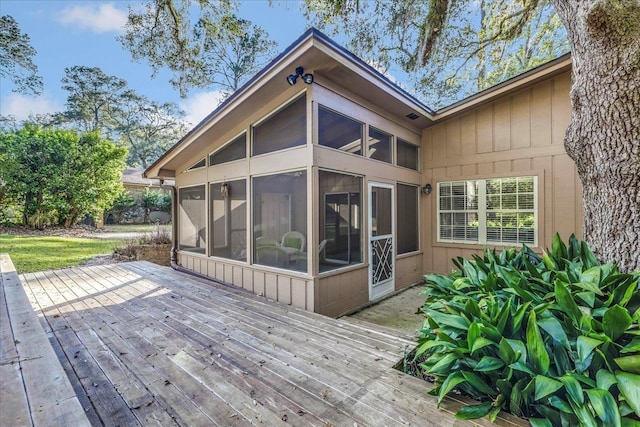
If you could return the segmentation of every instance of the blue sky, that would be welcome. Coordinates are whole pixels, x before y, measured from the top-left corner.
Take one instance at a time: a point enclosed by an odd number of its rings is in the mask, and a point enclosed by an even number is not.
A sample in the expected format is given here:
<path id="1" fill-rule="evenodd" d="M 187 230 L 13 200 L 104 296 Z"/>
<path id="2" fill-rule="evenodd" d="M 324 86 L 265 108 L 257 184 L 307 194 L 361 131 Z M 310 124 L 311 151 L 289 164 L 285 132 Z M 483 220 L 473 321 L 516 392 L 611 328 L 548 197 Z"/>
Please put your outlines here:
<path id="1" fill-rule="evenodd" d="M 177 103 L 186 111 L 189 122 L 196 123 L 217 105 L 217 96 L 215 92 L 201 91 L 191 91 L 187 99 L 181 99 L 176 91 L 169 85 L 169 73 L 160 73 L 155 79 L 151 79 L 151 69 L 147 64 L 133 62 L 128 52 L 124 50 L 115 38 L 122 33 L 129 5 L 136 8 L 141 2 L 131 1 L 102 1 L 0 0 L 0 15 L 11 15 L 18 23 L 22 31 L 30 36 L 32 46 L 38 51 L 35 61 L 44 80 L 44 93 L 37 98 L 12 92 L 13 86 L 8 79 L 0 79 L 0 115 L 13 115 L 18 119 L 25 119 L 30 113 L 39 114 L 63 111 L 67 93 L 61 89 L 61 80 L 64 75 L 64 69 L 75 65 L 96 66 L 108 74 L 124 78 L 131 88 L 157 101 L 172 101 Z M 307 24 L 296 1 L 282 1 L 269 8 L 268 0 L 249 0 L 241 3 L 239 14 L 242 18 L 248 19 L 265 29 L 278 44 L 278 51 L 283 50 L 305 31 Z"/>

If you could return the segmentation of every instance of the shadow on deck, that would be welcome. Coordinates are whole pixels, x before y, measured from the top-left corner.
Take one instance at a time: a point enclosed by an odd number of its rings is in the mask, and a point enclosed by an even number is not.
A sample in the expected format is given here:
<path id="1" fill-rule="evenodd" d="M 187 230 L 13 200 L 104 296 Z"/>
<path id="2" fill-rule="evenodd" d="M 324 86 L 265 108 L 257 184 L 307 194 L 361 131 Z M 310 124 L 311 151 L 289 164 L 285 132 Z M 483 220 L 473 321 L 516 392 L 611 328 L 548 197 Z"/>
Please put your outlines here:
<path id="1" fill-rule="evenodd" d="M 486 419 L 471 422 L 458 420 L 452 416 L 462 403 L 449 398 L 438 410 L 435 398 L 425 394 L 431 385 L 392 369 L 414 343 L 371 325 L 346 319 L 333 319 L 307 312 L 145 262 L 135 262 L 106 266 L 85 267 L 21 275 L 24 299 L 32 306 L 31 328 L 38 326 L 34 311 L 71 385 L 91 425 L 153 425 L 226 426 L 256 424 L 268 425 L 367 426 L 421 425 L 495 425 Z M 14 355 L 5 355 L 5 333 L 17 327 L 11 308 L 15 301 L 7 294 L 2 303 L 3 360 Z M 0 425 L 16 425 L 16 413 L 6 400 L 12 392 L 3 385 L 0 398 Z M 498 420 L 500 425 L 525 425 L 522 420 L 507 415 Z M 33 390 L 28 386 L 23 388 L 29 406 Z M 49 386 L 50 376 L 42 376 L 43 386 Z M 25 378 L 30 366 L 24 363 L 22 373 Z M 52 425 L 40 422 L 31 417 L 32 425 Z"/>

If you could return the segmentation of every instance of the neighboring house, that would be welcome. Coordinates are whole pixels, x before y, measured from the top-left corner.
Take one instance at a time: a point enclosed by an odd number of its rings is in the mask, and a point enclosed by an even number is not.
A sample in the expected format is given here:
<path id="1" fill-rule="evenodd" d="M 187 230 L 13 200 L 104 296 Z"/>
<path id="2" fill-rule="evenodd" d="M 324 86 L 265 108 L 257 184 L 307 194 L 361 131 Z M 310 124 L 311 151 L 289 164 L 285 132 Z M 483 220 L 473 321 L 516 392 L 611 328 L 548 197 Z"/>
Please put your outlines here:
<path id="1" fill-rule="evenodd" d="M 127 224 L 149 222 L 155 222 L 166 223 L 170 222 L 170 215 L 166 212 L 155 211 L 151 210 L 147 211 L 142 200 L 142 195 L 148 190 L 157 191 L 170 196 L 171 194 L 170 186 L 174 185 L 174 180 L 166 180 L 164 188 L 159 179 L 151 179 L 143 177 L 144 169 L 140 168 L 128 168 L 123 171 L 121 181 L 124 188 L 133 198 L 136 204 L 135 206 L 123 212 L 107 212 L 104 216 L 104 223 L 109 224 L 120 223 Z"/>
<path id="2" fill-rule="evenodd" d="M 425 272 L 447 273 L 452 269 L 451 258 L 479 252 L 485 244 L 492 247 L 529 245 L 539 251 L 551 245 L 553 232 L 580 235 L 582 224 L 581 189 L 573 162 L 566 154 L 562 142 L 569 120 L 570 56 L 563 57 L 442 110 L 434 112 L 321 33 L 311 29 L 193 129 L 144 173 L 151 178 L 175 179 L 178 190 L 177 263 L 187 269 L 261 294 L 278 301 L 335 317 L 421 280 Z"/>

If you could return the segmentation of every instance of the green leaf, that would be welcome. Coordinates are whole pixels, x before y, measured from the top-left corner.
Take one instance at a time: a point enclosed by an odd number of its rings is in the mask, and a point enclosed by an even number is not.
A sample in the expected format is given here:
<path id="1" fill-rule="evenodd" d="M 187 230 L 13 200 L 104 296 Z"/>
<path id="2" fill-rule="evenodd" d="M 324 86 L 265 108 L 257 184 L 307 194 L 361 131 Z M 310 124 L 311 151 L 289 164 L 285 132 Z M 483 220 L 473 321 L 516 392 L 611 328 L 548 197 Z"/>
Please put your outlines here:
<path id="1" fill-rule="evenodd" d="M 476 340 L 481 336 L 480 330 L 480 326 L 477 322 L 473 321 L 469 327 L 467 334 L 467 342 L 468 348 L 473 354 L 473 346 Z"/>
<path id="2" fill-rule="evenodd" d="M 441 402 L 448 393 L 461 383 L 466 381 L 459 371 L 457 371 L 450 374 L 445 380 L 442 384 L 439 389 L 437 405 L 439 406 Z"/>
<path id="3" fill-rule="evenodd" d="M 473 372 L 467 371 L 460 371 L 469 384 L 478 391 L 487 395 L 492 396 L 496 396 L 497 392 L 488 385 L 486 383 L 481 377 Z"/>
<path id="4" fill-rule="evenodd" d="M 593 308 L 595 303 L 595 298 L 596 296 L 594 292 L 577 292 L 579 293 L 575 293 L 575 296 L 581 300 L 590 307 Z"/>
<path id="5" fill-rule="evenodd" d="M 527 349 L 525 343 L 519 340 L 509 339 L 505 339 L 515 353 L 516 361 L 520 361 L 527 364 Z M 520 356 L 517 355 L 520 354 Z"/>
<path id="6" fill-rule="evenodd" d="M 481 418 L 489 413 L 492 406 L 490 401 L 482 404 L 476 405 L 465 406 L 458 411 L 455 416 L 459 419 L 476 419 Z"/>
<path id="7" fill-rule="evenodd" d="M 617 404 L 612 395 L 608 391 L 600 389 L 587 389 L 586 393 L 590 401 L 593 408 L 603 422 L 604 426 L 620 427 L 621 423 Z"/>
<path id="8" fill-rule="evenodd" d="M 520 306 L 517 310 L 515 314 L 512 319 L 512 329 L 511 333 L 513 334 L 515 331 L 519 331 L 526 312 L 531 304 L 531 302 L 529 301 Z"/>
<path id="9" fill-rule="evenodd" d="M 552 317 L 543 318 L 538 321 L 538 325 L 546 332 L 547 332 L 554 342 L 560 344 L 568 350 L 571 349 L 566 333 L 563 327 L 559 321 L 555 317 L 551 316 Z"/>
<path id="10" fill-rule="evenodd" d="M 530 423 L 532 427 L 553 427 L 552 422 L 545 418 L 529 418 L 528 420 Z"/>
<path id="11" fill-rule="evenodd" d="M 479 337 L 481 338 L 476 339 L 472 346 L 471 350 L 471 354 L 475 353 L 478 350 L 487 346 L 491 345 L 495 345 L 495 343 L 483 337 Z"/>
<path id="12" fill-rule="evenodd" d="M 504 362 L 500 359 L 493 357 L 488 356 L 484 356 L 477 364 L 474 369 L 475 371 L 482 372 L 488 372 L 497 370 L 505 366 Z"/>
<path id="13" fill-rule="evenodd" d="M 510 364 L 516 361 L 515 357 L 515 353 L 508 341 L 504 337 L 500 341 L 498 348 L 500 356 L 505 363 L 506 364 Z"/>
<path id="14" fill-rule="evenodd" d="M 569 398 L 569 402 L 575 414 L 580 422 L 580 427 L 586 426 L 587 427 L 599 427 L 596 421 L 588 407 L 584 404 L 579 404 L 573 400 L 571 396 Z"/>
<path id="15" fill-rule="evenodd" d="M 634 338 L 632 341 L 620 350 L 620 353 L 639 352 L 640 352 L 640 338 Z"/>
<path id="16" fill-rule="evenodd" d="M 632 319 L 625 308 L 618 305 L 609 308 L 604 314 L 602 323 L 605 334 L 614 341 L 624 334 L 625 330 L 632 324 Z"/>
<path id="17" fill-rule="evenodd" d="M 431 309 L 427 309 L 426 314 L 434 320 L 438 325 L 443 326 L 450 326 L 456 329 L 467 331 L 469 327 L 469 323 L 460 316 L 442 313 Z"/>
<path id="18" fill-rule="evenodd" d="M 632 408 L 636 415 L 640 417 L 640 375 L 636 375 L 628 372 L 616 371 L 615 374 L 620 392 L 624 397 L 628 405 Z"/>
<path id="19" fill-rule="evenodd" d="M 572 286 L 582 289 L 585 291 L 591 292 L 600 296 L 604 295 L 603 294 L 599 287 L 592 283 L 586 282 L 579 282 L 575 283 L 572 283 Z M 598 270 L 600 269 L 596 267 Z"/>
<path id="20" fill-rule="evenodd" d="M 584 240 L 581 244 L 581 257 L 583 265 L 588 268 L 594 267 L 600 265 L 595 256 Z"/>
<path id="21" fill-rule="evenodd" d="M 430 368 L 428 370 L 429 373 L 440 374 L 446 374 L 451 366 L 456 360 L 457 358 L 455 354 L 449 353 L 443 357 L 436 363 Z"/>
<path id="22" fill-rule="evenodd" d="M 621 370 L 636 374 L 640 374 L 640 354 L 636 355 L 616 358 L 614 360 Z"/>
<path id="23" fill-rule="evenodd" d="M 596 374 L 597 388 L 604 390 L 609 390 L 611 386 L 617 383 L 617 379 L 616 379 L 615 375 L 608 371 L 603 370 L 599 370 Z"/>
<path id="24" fill-rule="evenodd" d="M 558 279 L 556 279 L 554 283 L 554 290 L 557 302 L 562 310 L 573 320 L 574 324 L 580 326 L 582 323 L 582 319 L 583 315 L 574 300 L 566 286 L 566 284 Z"/>
<path id="25" fill-rule="evenodd" d="M 621 417 L 621 426 L 624 427 L 640 427 L 640 421 L 627 417 L 623 417 L 622 419 Z"/>
<path id="26" fill-rule="evenodd" d="M 555 395 L 549 398 L 549 401 L 552 406 L 562 411 L 569 414 L 573 414 L 573 411 L 569 403 Z"/>
<path id="27" fill-rule="evenodd" d="M 555 233 L 553 237 L 552 244 L 552 253 L 557 259 L 564 258 L 564 259 L 568 258 L 568 253 L 567 248 L 564 243 L 559 234 L 560 233 Z"/>
<path id="28" fill-rule="evenodd" d="M 580 278 L 580 282 L 584 284 L 590 284 L 594 285 L 594 292 L 598 293 L 598 295 L 602 295 L 599 288 L 601 274 L 601 270 L 599 266 L 589 268 L 581 273 Z"/>
<path id="29" fill-rule="evenodd" d="M 550 358 L 537 325 L 535 311 L 531 311 L 529 315 L 526 332 L 526 342 L 527 352 L 531 361 L 532 368 L 536 373 L 545 374 L 548 372 L 550 364 Z"/>
<path id="30" fill-rule="evenodd" d="M 597 346 L 603 343 L 603 341 L 581 335 L 577 338 L 576 343 L 577 350 L 580 361 L 584 362 L 590 355 Z"/>
<path id="31" fill-rule="evenodd" d="M 539 400 L 549 395 L 554 393 L 558 390 L 563 387 L 562 382 L 556 380 L 542 375 L 537 375 L 535 378 L 535 400 Z"/>
<path id="32" fill-rule="evenodd" d="M 519 361 L 509 365 L 509 367 L 515 370 L 516 370 L 527 373 L 528 374 L 532 377 L 533 377 L 537 374 L 531 370 L 525 363 Z"/>
<path id="33" fill-rule="evenodd" d="M 584 398 L 582 386 L 580 384 L 573 376 L 569 375 L 565 375 L 558 378 L 564 385 L 566 390 L 568 394 L 573 400 L 575 402 L 581 406 L 584 402 Z"/>

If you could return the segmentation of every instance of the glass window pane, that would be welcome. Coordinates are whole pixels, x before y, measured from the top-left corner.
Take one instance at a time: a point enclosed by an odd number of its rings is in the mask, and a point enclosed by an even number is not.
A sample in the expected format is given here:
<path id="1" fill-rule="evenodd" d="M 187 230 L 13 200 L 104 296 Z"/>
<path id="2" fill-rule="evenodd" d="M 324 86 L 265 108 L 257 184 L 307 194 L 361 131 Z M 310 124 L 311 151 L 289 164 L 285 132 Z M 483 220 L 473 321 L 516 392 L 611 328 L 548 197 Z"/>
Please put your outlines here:
<path id="1" fill-rule="evenodd" d="M 397 253 L 402 254 L 419 250 L 419 227 L 418 204 L 419 187 L 401 184 L 397 184 Z"/>
<path id="2" fill-rule="evenodd" d="M 205 254 L 206 252 L 206 214 L 205 185 L 179 189 L 179 220 L 178 241 L 180 250 Z"/>
<path id="3" fill-rule="evenodd" d="M 203 158 L 188 168 L 188 170 L 193 170 L 202 168 L 206 166 L 206 158 Z"/>
<path id="4" fill-rule="evenodd" d="M 210 255 L 220 257 L 238 260 L 246 261 L 246 208 L 246 181 L 242 179 L 225 183 L 214 183 L 210 184 L 211 210 L 211 246 Z"/>
<path id="5" fill-rule="evenodd" d="M 363 125 L 362 123 L 319 106 L 318 113 L 318 143 L 321 145 L 345 151 L 353 154 L 362 155 Z"/>
<path id="6" fill-rule="evenodd" d="M 229 143 L 224 147 L 216 152 L 210 155 L 210 166 L 213 165 L 220 164 L 236 160 L 243 159 L 246 157 L 246 134 L 243 134 Z"/>
<path id="7" fill-rule="evenodd" d="M 253 178 L 253 214 L 254 226 L 253 237 L 254 263 L 274 267 L 305 272 L 307 271 L 307 182 L 307 175 L 304 170 L 262 177 Z"/>
<path id="8" fill-rule="evenodd" d="M 370 158 L 390 163 L 392 162 L 392 154 L 391 149 L 392 139 L 391 135 L 369 126 L 369 143 L 368 154 Z"/>
<path id="9" fill-rule="evenodd" d="M 362 262 L 362 178 L 354 176 L 325 171 L 320 171 L 319 176 L 320 228 L 319 226 L 320 243 L 318 249 L 320 272 L 328 271 L 345 266 Z"/>
<path id="10" fill-rule="evenodd" d="M 419 150 L 417 146 L 407 142 L 401 139 L 397 138 L 396 145 L 396 151 L 397 165 L 400 166 L 416 170 L 419 170 Z"/>
<path id="11" fill-rule="evenodd" d="M 392 208 L 392 191 L 390 188 L 374 187 L 373 188 L 371 196 L 372 200 L 372 210 L 371 214 L 372 220 L 372 236 L 377 236 L 392 235 L 392 220 L 391 216 Z"/>
<path id="12" fill-rule="evenodd" d="M 306 98 L 302 96 L 260 124 L 253 128 L 253 155 L 257 155 L 280 150 L 297 146 L 305 145 L 306 141 Z"/>

